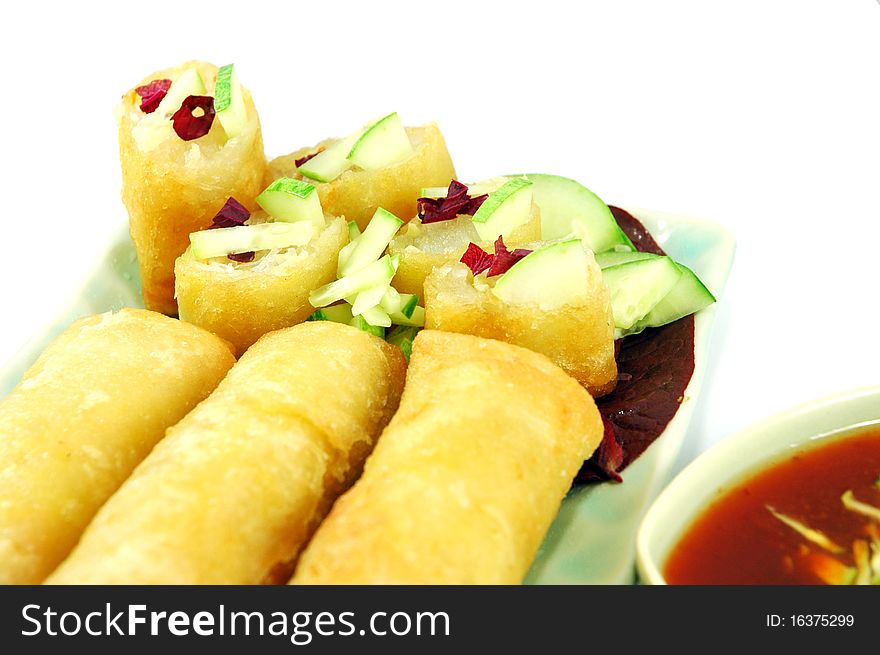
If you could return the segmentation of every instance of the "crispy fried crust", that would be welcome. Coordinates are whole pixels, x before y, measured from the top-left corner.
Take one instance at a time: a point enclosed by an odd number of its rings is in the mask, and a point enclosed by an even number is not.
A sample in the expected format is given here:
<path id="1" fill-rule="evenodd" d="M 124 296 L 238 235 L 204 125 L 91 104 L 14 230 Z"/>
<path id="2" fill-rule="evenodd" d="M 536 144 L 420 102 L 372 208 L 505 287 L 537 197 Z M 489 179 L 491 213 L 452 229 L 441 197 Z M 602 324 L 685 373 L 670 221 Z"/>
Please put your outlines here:
<path id="1" fill-rule="evenodd" d="M 235 361 L 227 343 L 199 328 L 146 310 L 124 310 L 78 320 L 49 346 L 8 397 L 0 403 L 0 583 L 40 583 L 69 552 L 94 514 L 161 438 L 165 431 L 211 392 Z"/>
<path id="2" fill-rule="evenodd" d="M 416 337 L 401 406 L 368 460 L 362 478 L 336 503 L 301 558 L 293 582 L 298 584 L 361 583 L 439 584 L 518 583 L 522 580 L 581 463 L 594 451 L 602 437 L 602 423 L 593 400 L 579 384 L 541 355 L 503 342 L 425 329 Z"/>
<path id="3" fill-rule="evenodd" d="M 250 93 L 243 89 L 249 122 L 240 135 L 227 141 L 219 121 L 215 119 L 208 135 L 185 143 L 170 130 L 170 137 L 152 151 L 142 152 L 131 133 L 137 119 L 143 115 L 138 108 L 140 100 L 133 88 L 123 96 L 119 114 L 119 139 L 122 174 L 122 197 L 129 214 L 131 235 L 138 254 L 145 307 L 170 315 L 177 315 L 177 307 L 174 297 L 174 262 L 189 245 L 189 233 L 209 227 L 213 217 L 231 195 L 250 209 L 255 209 L 255 198 L 262 190 L 267 168 L 258 116 Z M 159 71 L 145 78 L 139 85 L 155 79 L 175 79 L 184 69 L 196 65 L 211 95 L 218 68 L 204 62 L 188 62 L 177 67 Z"/>
<path id="4" fill-rule="evenodd" d="M 71 555 L 48 581 L 52 583 L 199 584 L 253 584 L 287 579 L 298 552 L 338 494 L 354 481 L 376 438 L 397 407 L 406 370 L 401 351 L 378 338 L 351 327 L 322 321 L 306 323 L 265 335 L 239 361 L 214 393 L 175 427 L 98 514 Z"/>

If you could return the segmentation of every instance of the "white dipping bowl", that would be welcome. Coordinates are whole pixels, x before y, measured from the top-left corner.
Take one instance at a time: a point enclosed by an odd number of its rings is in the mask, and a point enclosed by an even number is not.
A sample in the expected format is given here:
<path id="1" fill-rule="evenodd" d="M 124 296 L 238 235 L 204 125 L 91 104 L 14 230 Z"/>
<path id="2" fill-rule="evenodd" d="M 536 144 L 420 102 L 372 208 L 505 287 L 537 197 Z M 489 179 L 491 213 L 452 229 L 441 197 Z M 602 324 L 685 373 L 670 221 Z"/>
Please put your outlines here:
<path id="1" fill-rule="evenodd" d="M 666 584 L 662 571 L 668 557 L 692 524 L 713 502 L 755 474 L 784 459 L 788 453 L 809 444 L 858 427 L 880 422 L 880 386 L 850 391 L 808 403 L 786 411 L 726 438 L 696 459 L 679 474 L 650 507 L 640 526 L 637 537 L 637 564 L 641 582 L 647 584 Z"/>

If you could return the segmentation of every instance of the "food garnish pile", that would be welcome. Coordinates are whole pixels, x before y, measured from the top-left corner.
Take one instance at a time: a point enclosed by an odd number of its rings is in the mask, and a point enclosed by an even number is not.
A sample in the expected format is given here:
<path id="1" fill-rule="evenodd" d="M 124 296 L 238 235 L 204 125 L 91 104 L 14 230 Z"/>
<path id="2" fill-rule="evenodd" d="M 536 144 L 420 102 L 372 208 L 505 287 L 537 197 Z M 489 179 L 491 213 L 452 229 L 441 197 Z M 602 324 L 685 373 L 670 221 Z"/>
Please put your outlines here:
<path id="1" fill-rule="evenodd" d="M 496 175 L 470 184 L 459 180 L 438 126 L 406 127 L 396 112 L 268 162 L 256 108 L 235 67 L 190 62 L 148 76 L 124 95 L 117 113 L 123 186 L 146 311 L 126 310 L 76 323 L 45 354 L 0 408 L 0 454 L 12 476 L 32 477 L 39 490 L 9 501 L 0 512 L 0 582 L 279 582 L 320 582 L 514 582 L 522 580 L 571 482 L 613 479 L 660 435 L 679 407 L 694 368 L 694 315 L 716 300 L 691 269 L 667 256 L 635 216 L 607 205 L 578 181 L 551 174 Z M 31 434 L 49 398 L 66 397 L 66 423 Z M 63 476 L 64 489 L 42 489 L 33 448 Z M 181 402 L 173 413 L 161 396 L 172 389 Z M 12 498 L 23 486 L 6 488 L 0 475 L 0 494 Z M 174 385 L 200 376 L 201 383 L 185 391 Z M 205 352 L 193 360 L 187 353 L 198 344 Z M 489 559 L 477 556 L 494 542 Z M 16 526 L 3 541 L 5 523 Z"/>

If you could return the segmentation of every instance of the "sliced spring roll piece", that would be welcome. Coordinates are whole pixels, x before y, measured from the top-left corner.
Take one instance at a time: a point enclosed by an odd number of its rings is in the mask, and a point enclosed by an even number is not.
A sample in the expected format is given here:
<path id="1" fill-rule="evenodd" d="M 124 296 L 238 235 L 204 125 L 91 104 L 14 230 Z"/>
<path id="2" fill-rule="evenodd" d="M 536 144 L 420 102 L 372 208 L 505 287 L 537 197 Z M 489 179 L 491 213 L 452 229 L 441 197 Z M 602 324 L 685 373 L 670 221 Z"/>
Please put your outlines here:
<path id="1" fill-rule="evenodd" d="M 405 391 L 398 412 L 383 433 L 357 484 L 338 500 L 301 557 L 293 584 L 520 584 L 579 467 L 601 441 L 603 426 L 594 402 L 584 389 L 543 356 L 503 342 L 425 329 L 414 340 Z"/>
<path id="2" fill-rule="evenodd" d="M 245 353 L 216 391 L 173 429 L 98 514 L 71 555 L 48 581 L 52 583 L 191 584 L 252 584 L 287 580 L 299 551 L 337 496 L 355 480 L 376 438 L 397 408 L 405 374 L 405 363 L 400 350 L 356 328 L 319 320 L 267 334 Z"/>
<path id="3" fill-rule="evenodd" d="M 211 331 L 232 343 L 240 354 L 266 333 L 305 321 L 315 311 L 308 299 L 310 291 L 336 279 L 338 253 L 348 242 L 348 228 L 344 218 L 328 218 L 326 224 L 305 246 L 258 251 L 252 261 L 241 262 L 232 260 L 225 256 L 202 260 L 195 258 L 190 247 L 178 260 L 175 267 L 176 292 L 181 319 Z M 254 214 L 250 221 L 266 220 L 264 214 Z"/>
<path id="4" fill-rule="evenodd" d="M 488 277 L 485 273 L 474 276 L 465 264 L 455 263 L 436 268 L 425 280 L 426 327 L 498 339 L 542 353 L 580 382 L 594 397 L 610 392 L 616 384 L 617 370 L 614 354 L 614 327 L 610 294 L 593 255 L 578 239 L 533 247 L 538 249 L 518 262 L 503 275 Z"/>
<path id="5" fill-rule="evenodd" d="M 446 186 L 455 176 L 454 167 L 443 136 L 435 123 L 424 126 L 405 128 L 414 152 L 402 161 L 376 170 L 364 170 L 355 166 L 343 172 L 330 182 L 309 181 L 317 186 L 325 212 L 355 221 L 363 231 L 377 209 L 381 207 L 402 218 L 416 215 L 416 201 L 423 187 Z M 295 162 L 339 143 L 342 139 L 328 139 L 312 147 L 303 148 L 291 154 L 276 158 L 269 163 L 270 179 L 289 177 L 304 179 Z"/>
<path id="6" fill-rule="evenodd" d="M 389 246 L 389 252 L 400 257 L 399 266 L 392 283 L 399 292 L 414 294 L 424 299 L 424 281 L 434 268 L 459 261 L 471 242 L 478 243 L 485 251 L 494 252 L 494 243 L 481 241 L 473 223 L 472 216 L 461 215 L 451 220 L 423 224 L 419 218 L 415 218 L 405 225 Z M 540 210 L 533 202 L 528 222 L 503 235 L 505 244 L 515 247 L 539 240 L 541 233 Z"/>
<path id="7" fill-rule="evenodd" d="M 145 307 L 171 315 L 178 314 L 174 297 L 174 263 L 189 245 L 189 233 L 208 227 L 225 200 L 231 196 L 253 210 L 255 196 L 262 190 L 267 168 L 258 116 L 250 92 L 237 85 L 234 107 L 241 106 L 242 122 L 229 137 L 222 121 L 215 116 L 207 135 L 185 141 L 174 131 L 171 116 L 181 108 L 180 94 L 214 96 L 218 69 L 207 62 L 192 61 L 150 75 L 124 95 L 118 110 L 120 157 L 122 169 L 122 197 L 129 214 L 131 234 L 138 254 Z M 149 113 L 141 109 L 145 99 L 136 92 L 155 80 L 171 80 L 171 85 L 162 102 Z"/>
<path id="8" fill-rule="evenodd" d="M 80 319 L 58 337 L 44 352 L 0 406 L 0 584 L 39 584 L 70 551 L 95 513 L 162 437 L 166 429 L 175 423 L 212 391 L 235 361 L 228 345 L 218 338 L 194 326 L 149 311 L 129 309 Z"/>

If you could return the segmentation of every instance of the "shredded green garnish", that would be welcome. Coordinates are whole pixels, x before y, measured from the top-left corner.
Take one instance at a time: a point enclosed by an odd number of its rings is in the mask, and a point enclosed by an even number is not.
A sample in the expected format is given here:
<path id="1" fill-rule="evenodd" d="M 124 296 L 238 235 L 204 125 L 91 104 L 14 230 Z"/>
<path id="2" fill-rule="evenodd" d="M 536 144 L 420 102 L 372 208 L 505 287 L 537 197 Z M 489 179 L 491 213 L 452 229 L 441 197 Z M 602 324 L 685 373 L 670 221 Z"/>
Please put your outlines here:
<path id="1" fill-rule="evenodd" d="M 837 554 L 843 553 L 846 549 L 837 544 L 820 531 L 811 528 L 793 518 L 779 512 L 769 505 L 764 506 L 770 511 L 772 515 L 783 523 L 797 532 L 803 537 L 809 541 L 832 553 Z"/>
<path id="2" fill-rule="evenodd" d="M 846 509 L 860 514 L 880 522 L 880 508 L 857 500 L 851 490 L 847 490 L 841 497 L 841 501 Z"/>

